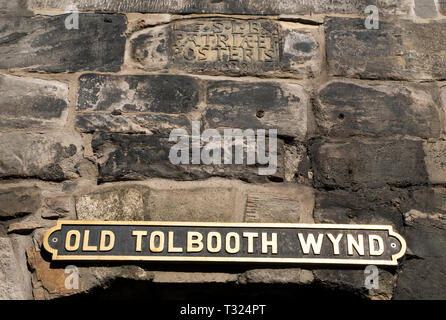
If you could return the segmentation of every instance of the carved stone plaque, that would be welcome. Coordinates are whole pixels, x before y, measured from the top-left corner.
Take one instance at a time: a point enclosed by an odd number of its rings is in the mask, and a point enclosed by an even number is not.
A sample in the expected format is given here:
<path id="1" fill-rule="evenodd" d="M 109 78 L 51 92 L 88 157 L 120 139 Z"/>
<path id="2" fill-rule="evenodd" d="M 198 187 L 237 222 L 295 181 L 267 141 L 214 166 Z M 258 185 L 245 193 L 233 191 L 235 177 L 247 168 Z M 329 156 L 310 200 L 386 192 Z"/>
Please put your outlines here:
<path id="1" fill-rule="evenodd" d="M 265 20 L 206 19 L 183 21 L 173 24 L 172 40 L 173 60 L 174 66 L 196 71 L 202 69 L 219 72 L 256 73 L 256 74 L 280 69 L 279 61 L 280 45 L 279 28 L 277 24 L 271 21 Z"/>

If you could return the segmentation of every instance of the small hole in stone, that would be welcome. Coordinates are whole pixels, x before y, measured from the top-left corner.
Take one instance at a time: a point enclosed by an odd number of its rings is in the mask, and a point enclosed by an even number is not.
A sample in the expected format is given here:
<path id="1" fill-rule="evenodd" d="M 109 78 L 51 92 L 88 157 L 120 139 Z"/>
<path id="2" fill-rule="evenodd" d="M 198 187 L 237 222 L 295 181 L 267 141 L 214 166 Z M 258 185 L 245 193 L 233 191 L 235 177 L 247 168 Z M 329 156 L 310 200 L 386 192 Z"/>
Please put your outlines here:
<path id="1" fill-rule="evenodd" d="M 110 113 L 115 116 L 121 115 L 123 113 L 119 110 L 115 110 L 117 109 L 114 110 Z"/>
<path id="2" fill-rule="evenodd" d="M 265 112 L 263 110 L 259 110 L 258 112 L 257 110 L 256 116 L 257 118 L 261 118 L 264 117 Z"/>
<path id="3" fill-rule="evenodd" d="M 341 113 L 338 115 L 338 119 L 343 120 L 345 117 L 343 113 Z"/>
<path id="4" fill-rule="evenodd" d="M 104 18 L 104 22 L 109 23 L 113 22 L 112 21 L 112 19 L 108 18 Z"/>
<path id="5" fill-rule="evenodd" d="M 352 169 L 348 169 L 348 173 L 350 176 L 353 172 Z"/>

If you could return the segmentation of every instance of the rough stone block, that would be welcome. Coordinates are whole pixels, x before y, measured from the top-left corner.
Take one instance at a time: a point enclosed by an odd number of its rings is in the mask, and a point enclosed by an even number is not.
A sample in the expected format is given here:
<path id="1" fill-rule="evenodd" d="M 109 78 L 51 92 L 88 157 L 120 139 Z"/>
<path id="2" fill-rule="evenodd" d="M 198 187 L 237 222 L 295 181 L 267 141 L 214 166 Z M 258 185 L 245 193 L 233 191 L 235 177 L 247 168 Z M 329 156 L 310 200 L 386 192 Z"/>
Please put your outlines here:
<path id="1" fill-rule="evenodd" d="M 134 34 L 130 39 L 131 47 L 130 58 L 135 63 L 137 68 L 148 70 L 168 70 L 173 72 L 180 71 L 217 75 L 268 75 L 282 77 L 309 78 L 314 77 L 320 73 L 322 56 L 318 39 L 321 38 L 318 27 L 308 28 L 295 27 L 292 23 L 280 23 L 267 19 L 251 20 L 220 18 L 208 18 L 206 19 L 186 19 L 161 26 L 145 29 Z"/>
<path id="2" fill-rule="evenodd" d="M 417 259 L 405 260 L 402 269 L 399 273 L 394 295 L 394 299 L 399 300 L 434 300 L 438 299 L 442 300 L 446 299 L 446 292 L 443 284 L 446 282 L 446 257 L 441 257 L 437 258 Z"/>
<path id="3" fill-rule="evenodd" d="M 277 284 L 311 284 L 314 280 L 312 271 L 308 270 L 301 269 L 295 268 L 290 268 L 286 269 L 256 269 L 250 270 L 241 275 L 238 281 L 243 284 L 248 283 L 254 283 Z"/>
<path id="4" fill-rule="evenodd" d="M 435 0 L 414 0 L 414 4 L 415 4 L 414 10 L 416 15 L 417 16 L 424 19 L 435 18 L 437 15 L 437 11 L 436 7 Z"/>
<path id="5" fill-rule="evenodd" d="M 27 277 L 22 274 L 23 270 L 15 256 L 14 249 L 11 240 L 5 237 L 0 237 L 0 300 L 5 300 L 30 299 L 29 295 L 25 289 L 30 286 L 26 283 Z"/>
<path id="6" fill-rule="evenodd" d="M 0 220 L 12 219 L 35 213 L 40 208 L 41 200 L 40 189 L 36 187 L 16 187 L 12 188 L 2 188 L 0 191 Z"/>
<path id="7" fill-rule="evenodd" d="M 323 134 L 332 137 L 338 137 L 343 138 L 358 135 L 381 136 L 404 135 L 415 136 L 427 139 L 439 137 L 441 132 L 440 113 L 436 106 L 438 102 L 438 93 L 435 86 L 427 85 L 416 85 L 385 83 L 375 85 L 370 82 L 359 82 L 333 81 L 324 86 L 319 90 L 315 108 L 315 116 L 318 124 Z"/>
<path id="8" fill-rule="evenodd" d="M 169 134 L 174 128 L 184 128 L 190 131 L 191 121 L 187 115 L 196 111 L 199 98 L 199 87 L 197 79 L 187 76 L 173 75 L 123 76 L 87 74 L 82 76 L 79 81 L 79 86 L 76 122 L 76 127 L 83 132 L 95 132 L 140 133 Z"/>
<path id="9" fill-rule="evenodd" d="M 424 160 L 424 152 L 422 142 L 405 140 L 397 141 L 354 141 L 342 143 L 324 143 L 319 141 L 312 144 L 309 149 L 313 159 L 314 177 L 315 185 L 319 187 L 325 186 L 332 188 L 338 187 L 356 189 L 362 187 L 376 188 L 388 185 L 401 187 L 413 185 L 422 185 L 428 182 L 428 177 Z"/>
<path id="10" fill-rule="evenodd" d="M 124 58 L 125 40 L 124 33 L 126 29 L 126 19 L 124 15 L 79 14 L 79 29 L 66 29 L 65 22 L 67 15 L 53 16 L 13 17 L 2 18 L 0 22 L 0 54 L 2 58 L 0 62 L 0 68 L 23 68 L 30 71 L 61 72 L 74 72 L 86 70 L 92 70 L 108 72 L 114 72 L 119 71 Z"/>
<path id="11" fill-rule="evenodd" d="M 82 159 L 82 150 L 81 139 L 75 135 L 70 135 L 66 133 L 55 132 L 44 134 L 4 133 L 0 134 L 0 148 L 2 151 L 0 154 L 0 178 L 39 178 L 45 180 L 52 180 L 59 181 L 78 177 L 76 166 Z"/>
<path id="12" fill-rule="evenodd" d="M 426 168 L 429 178 L 429 182 L 433 184 L 440 184 L 446 182 L 446 141 L 438 141 L 433 143 L 427 142 L 423 145 L 425 154 L 425 164 Z"/>
<path id="13" fill-rule="evenodd" d="M 68 113 L 68 86 L 63 83 L 52 81 L 6 75 L 0 75 L 0 126 L 4 128 L 10 127 L 13 128 L 48 127 L 62 127 L 66 124 Z"/>
<path id="14" fill-rule="evenodd" d="M 364 19 L 356 18 L 332 17 L 326 19 L 326 49 L 330 75 L 364 78 L 369 79 L 394 79 L 423 80 L 446 79 L 446 42 L 442 40 L 445 26 L 444 22 L 432 22 L 425 24 L 418 24 L 404 20 L 380 20 L 378 29 L 365 29 Z"/>
<path id="15" fill-rule="evenodd" d="M 120 221 L 147 220 L 149 216 L 148 202 L 150 189 L 140 186 L 131 186 L 127 187 L 110 187 L 102 190 L 76 197 L 76 210 L 78 219 L 83 220 L 101 220 L 105 221 L 112 220 Z"/>
<path id="16" fill-rule="evenodd" d="M 308 108 L 309 99 L 301 85 L 276 82 L 216 81 L 209 81 L 207 86 L 206 97 L 206 102 L 207 106 L 203 117 L 206 128 L 219 128 L 262 129 L 278 129 L 277 134 L 281 136 L 287 136 L 304 140 L 307 134 Z"/>
<path id="17" fill-rule="evenodd" d="M 166 178 L 178 180 L 190 180 L 203 179 L 211 177 L 221 177 L 234 178 L 251 181 L 268 182 L 269 178 L 283 181 L 283 141 L 278 138 L 277 143 L 276 169 L 271 159 L 266 165 L 254 164 L 247 165 L 247 155 L 244 151 L 243 164 L 236 164 L 234 160 L 231 164 L 224 164 L 223 158 L 224 154 L 223 143 L 217 144 L 210 143 L 210 150 L 220 150 L 221 157 L 220 164 L 211 164 L 207 165 L 200 161 L 200 164 L 192 164 L 192 157 L 189 157 L 188 164 L 175 164 L 171 162 L 169 155 L 172 147 L 176 145 L 176 141 L 169 141 L 169 137 L 161 135 L 134 135 L 99 133 L 94 133 L 92 140 L 92 147 L 99 160 L 99 181 L 142 180 L 149 178 Z M 185 145 L 180 142 L 182 148 L 189 148 L 189 152 L 184 151 L 183 153 L 190 156 L 193 144 Z M 261 168 L 270 170 L 275 172 L 261 174 Z M 269 139 L 265 139 L 266 153 L 268 154 Z M 204 145 L 198 150 L 203 151 Z M 188 141 L 193 140 L 189 137 Z"/>
<path id="18" fill-rule="evenodd" d="M 199 0 L 183 1 L 171 1 L 155 0 L 149 1 L 127 0 L 112 0 L 106 1 L 86 0 L 77 1 L 71 0 L 28 0 L 28 7 L 36 9 L 41 8 L 56 8 L 63 9 L 70 5 L 75 5 L 82 10 L 93 10 L 109 12 L 114 11 L 124 12 L 173 13 L 189 14 L 190 13 L 206 13 L 266 15 L 286 14 L 337 13 L 363 13 L 364 9 L 369 2 L 364 0 L 348 0 L 344 1 L 322 0 L 309 1 L 303 0 L 288 0 L 267 2 L 260 0 L 240 0 L 218 1 L 203 1 Z M 411 2 L 407 0 L 396 1 L 392 0 L 379 0 L 372 3 L 378 6 L 383 13 L 390 14 L 404 14 L 409 12 Z"/>
<path id="19" fill-rule="evenodd" d="M 378 189 L 362 189 L 355 192 L 343 190 L 321 191 L 315 192 L 315 203 L 314 218 L 316 223 L 355 224 L 392 225 L 398 230 L 403 230 L 403 223 L 400 206 L 409 201 L 409 196 L 407 190 L 403 189 L 395 189 L 382 188 Z"/>

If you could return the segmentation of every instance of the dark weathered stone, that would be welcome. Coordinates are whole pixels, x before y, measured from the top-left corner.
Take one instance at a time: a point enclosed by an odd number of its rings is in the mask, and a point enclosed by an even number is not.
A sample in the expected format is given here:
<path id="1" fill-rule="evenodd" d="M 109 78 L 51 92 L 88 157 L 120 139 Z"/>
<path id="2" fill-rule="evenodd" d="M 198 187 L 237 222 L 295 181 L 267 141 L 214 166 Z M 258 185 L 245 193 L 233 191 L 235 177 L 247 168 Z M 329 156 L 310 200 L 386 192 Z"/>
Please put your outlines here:
<path id="1" fill-rule="evenodd" d="M 339 187 L 344 188 L 350 188 L 369 187 L 374 188 L 389 185 L 400 186 L 421 185 L 427 183 L 428 177 L 424 161 L 424 154 L 422 142 L 418 141 L 402 140 L 398 141 L 364 142 L 356 141 L 342 143 L 331 143 L 315 142 L 310 147 L 313 163 L 315 185 L 319 187 L 325 186 L 331 188 Z"/>
<path id="2" fill-rule="evenodd" d="M 7 219 L 12 219 L 35 213 L 40 207 L 41 201 L 40 192 L 39 188 L 35 187 L 13 187 L 15 188 L 1 189 L 0 192 L 0 220 Z"/>
<path id="3" fill-rule="evenodd" d="M 404 189 L 399 189 L 391 190 L 386 187 L 381 189 L 363 189 L 354 192 L 343 190 L 323 191 L 319 191 L 315 193 L 316 198 L 314 216 L 317 223 L 359 224 L 392 225 L 398 230 L 402 230 L 403 226 L 402 216 L 400 206 L 409 199 L 408 192 Z"/>
<path id="4" fill-rule="evenodd" d="M 36 126 L 64 127 L 67 119 L 68 99 L 68 86 L 59 82 L 5 75 L 0 75 L 0 127 L 25 128 Z"/>
<path id="5" fill-rule="evenodd" d="M 404 20 L 380 20 L 379 29 L 367 29 L 364 24 L 364 19 L 334 17 L 326 19 L 326 51 L 330 74 L 340 76 L 380 79 L 415 79 L 419 80 L 446 79 L 446 43 L 443 38 L 445 22 L 431 22 L 427 24 L 418 24 Z"/>
<path id="6" fill-rule="evenodd" d="M 124 114 L 115 116 L 110 114 L 97 113 L 87 114 L 83 113 L 76 116 L 76 127 L 86 133 L 97 131 L 119 133 L 142 133 L 169 134 L 174 128 L 183 128 L 189 132 L 191 127 L 191 122 L 185 115 L 157 114 Z"/>
<path id="7" fill-rule="evenodd" d="M 176 75 L 142 75 L 122 76 L 108 75 L 86 74 L 79 78 L 79 86 L 77 111 L 105 111 L 110 112 L 117 110 L 124 112 L 157 112 L 171 114 L 186 113 L 195 110 L 198 102 L 198 83 L 196 79 L 188 76 Z"/>
<path id="8" fill-rule="evenodd" d="M 35 134 L 11 133 L 2 133 L 0 136 L 0 168 L 0 178 L 10 178 L 14 177 L 31 178 L 38 178 L 46 180 L 54 180 L 59 181 L 78 177 L 76 166 L 82 158 L 82 148 L 80 138 L 66 133 L 48 133 L 43 135 Z"/>
<path id="9" fill-rule="evenodd" d="M 29 0 L 27 5 L 31 8 L 56 8 L 63 9 L 70 5 L 77 5 L 79 9 L 88 10 L 130 12 L 152 12 L 157 13 L 162 12 L 187 14 L 188 13 L 211 13 L 234 14 L 263 14 L 267 15 L 280 14 L 343 13 L 363 13 L 364 9 L 370 2 L 366 0 L 346 0 L 342 1 L 324 0 L 315 0 L 310 2 L 305 0 L 293 0 L 273 1 L 267 2 L 260 0 L 240 0 L 218 1 L 203 1 L 199 0 L 185 1 L 176 1 L 154 0 L 149 1 L 127 0 L 112 0 L 106 1 L 84 0 L 79 1 L 69 0 Z M 378 0 L 373 3 L 384 13 L 389 13 L 393 14 L 402 12 L 406 13 L 409 9 L 408 1 Z"/>
<path id="10" fill-rule="evenodd" d="M 207 107 L 205 111 L 204 118 L 206 128 L 229 128 L 252 129 L 278 129 L 278 135 L 294 137 L 301 139 L 305 139 L 307 131 L 308 98 L 301 85 L 293 84 L 286 84 L 278 82 L 266 82 L 212 81 L 208 83 L 206 95 Z"/>
<path id="11" fill-rule="evenodd" d="M 122 15 L 80 14 L 79 19 L 79 29 L 66 30 L 65 21 L 68 15 L 53 16 L 15 17 L 6 17 L 1 19 L 0 26 L 0 68 L 24 68 L 31 71 L 62 72 L 73 72 L 85 70 L 91 70 L 112 72 L 119 71 L 124 58 L 125 40 L 123 34 L 126 29 L 126 18 Z"/>
<path id="12" fill-rule="evenodd" d="M 318 97 L 315 108 L 315 116 L 323 134 L 332 137 L 345 137 L 357 135 L 386 136 L 399 134 L 404 135 L 416 136 L 424 138 L 439 137 L 441 130 L 440 115 L 436 105 L 438 101 L 438 93 L 434 86 L 419 86 L 388 83 L 376 85 L 368 83 L 358 83 L 335 81 L 328 84 L 319 90 Z"/>
<path id="13" fill-rule="evenodd" d="M 172 164 L 169 159 L 169 154 L 171 147 L 177 143 L 169 140 L 169 136 L 157 135 L 134 135 L 116 134 L 94 133 L 92 143 L 93 151 L 100 157 L 99 170 L 99 180 L 103 182 L 108 181 L 131 180 L 143 180 L 149 178 L 166 178 L 178 180 L 186 180 L 203 179 L 214 176 L 218 176 L 253 181 L 268 181 L 268 176 L 264 175 L 259 175 L 259 165 L 239 165 L 235 164 L 225 165 Z M 272 176 L 276 179 L 283 180 L 283 142 L 280 140 L 277 141 L 277 172 Z M 244 158 L 244 163 L 246 163 L 246 154 Z M 268 146 L 268 139 L 265 144 Z M 223 158 L 223 149 L 221 152 Z"/>
<path id="14" fill-rule="evenodd" d="M 398 300 L 426 299 L 430 300 L 435 299 L 446 299 L 446 292 L 444 284 L 446 281 L 446 257 L 443 256 L 438 258 L 416 259 L 412 259 L 404 261 L 400 272 L 399 272 L 397 284 L 395 289 L 394 298 Z"/>
<path id="15" fill-rule="evenodd" d="M 209 18 L 205 19 L 187 19 L 156 27 L 145 29 L 134 34 L 131 39 L 131 57 L 138 68 L 145 70 L 168 70 L 173 72 L 185 70 L 192 73 L 199 73 L 217 75 L 264 75 L 281 77 L 310 78 L 319 74 L 321 69 L 322 56 L 317 38 L 321 38 L 318 33 L 320 29 L 293 28 L 288 25 L 283 25 L 275 21 L 266 19 L 250 20 L 219 18 Z"/>
<path id="16" fill-rule="evenodd" d="M 424 144 L 425 160 L 426 168 L 429 178 L 429 182 L 436 184 L 441 184 L 446 183 L 446 141 L 441 140 L 434 142 L 427 142 Z"/>

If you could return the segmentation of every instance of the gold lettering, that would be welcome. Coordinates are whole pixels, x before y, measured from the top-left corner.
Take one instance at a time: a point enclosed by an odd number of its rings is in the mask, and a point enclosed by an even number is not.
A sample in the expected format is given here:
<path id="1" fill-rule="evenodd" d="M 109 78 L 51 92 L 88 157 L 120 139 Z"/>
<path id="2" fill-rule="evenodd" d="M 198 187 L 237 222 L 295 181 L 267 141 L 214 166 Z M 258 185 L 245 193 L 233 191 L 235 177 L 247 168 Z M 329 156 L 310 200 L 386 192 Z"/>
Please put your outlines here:
<path id="1" fill-rule="evenodd" d="M 383 254 L 384 250 L 384 245 L 382 237 L 381 237 L 377 235 L 369 235 L 369 245 L 370 255 L 373 256 L 378 256 Z M 375 240 L 378 244 L 378 249 L 375 248 Z"/>
<path id="2" fill-rule="evenodd" d="M 97 251 L 97 246 L 93 246 L 89 245 L 89 240 L 90 232 L 89 230 L 85 230 L 84 232 L 83 245 L 82 250 L 85 251 Z"/>
<path id="3" fill-rule="evenodd" d="M 238 234 L 234 232 L 229 232 L 226 236 L 226 251 L 231 254 L 236 253 L 240 251 L 240 238 Z M 231 239 L 234 239 L 234 245 L 232 248 L 231 245 Z"/>
<path id="4" fill-rule="evenodd" d="M 149 248 L 151 252 L 156 252 L 154 253 L 162 252 L 164 248 L 164 233 L 160 231 L 155 231 L 151 233 L 149 243 Z M 158 238 L 158 245 L 157 247 L 156 243 L 155 239 Z"/>
<path id="5" fill-rule="evenodd" d="M 71 230 L 66 233 L 65 249 L 68 251 L 74 251 L 78 250 L 80 242 L 80 232 L 77 230 Z M 73 235 L 75 237 L 75 241 L 73 245 L 71 245 L 71 239 Z"/>
<path id="6" fill-rule="evenodd" d="M 202 251 L 203 247 L 203 235 L 199 232 L 198 232 L 191 231 L 187 232 L 187 252 L 198 252 Z"/>
<path id="7" fill-rule="evenodd" d="M 246 237 L 248 241 L 248 253 L 254 253 L 254 250 L 253 246 L 254 238 L 256 238 L 258 237 L 258 233 L 248 232 L 244 232 L 243 235 L 243 237 Z"/>
<path id="8" fill-rule="evenodd" d="M 209 232 L 207 236 L 207 250 L 212 253 L 220 252 L 222 243 L 221 238 L 221 234 L 217 232 Z M 213 238 L 217 239 L 216 240 L 216 244 L 214 248 L 213 244 Z"/>
<path id="9" fill-rule="evenodd" d="M 364 242 L 363 235 L 358 235 L 358 240 L 357 242 L 353 235 L 349 234 L 347 234 L 347 235 L 348 255 L 353 255 L 353 247 L 354 247 L 358 254 L 363 256 L 364 254 Z"/>
<path id="10" fill-rule="evenodd" d="M 339 255 L 340 253 L 339 245 L 340 241 L 343 236 L 343 234 L 338 234 L 336 238 L 330 233 L 328 233 L 327 236 L 329 238 L 333 245 L 333 249 L 334 255 Z"/>
<path id="11" fill-rule="evenodd" d="M 301 245 L 302 250 L 304 254 L 309 254 L 310 252 L 310 248 L 312 249 L 315 255 L 319 255 L 321 250 L 323 239 L 324 234 L 318 234 L 318 239 L 316 243 L 316 241 L 313 234 L 309 233 L 306 241 L 302 233 L 298 233 L 298 237 Z"/>
<path id="12" fill-rule="evenodd" d="M 267 240 L 267 233 L 262 233 L 262 253 L 264 253 L 264 254 L 268 253 L 268 246 L 272 246 L 271 247 L 272 254 L 277 254 L 277 233 L 272 233 L 271 236 L 272 239 L 271 240 Z"/>
<path id="13" fill-rule="evenodd" d="M 136 236 L 136 246 L 135 251 L 137 252 L 141 252 L 142 250 L 142 238 L 143 236 L 147 236 L 147 231 L 136 231 L 136 230 L 132 232 L 132 236 Z"/>
<path id="14" fill-rule="evenodd" d="M 115 235 L 112 231 L 108 230 L 103 230 L 101 231 L 100 242 L 100 251 L 109 251 L 113 249 L 115 242 Z M 108 237 L 108 243 L 106 246 L 106 239 Z"/>
<path id="15" fill-rule="evenodd" d="M 171 232 L 171 230 L 168 234 L 168 252 L 177 253 L 183 252 L 183 249 L 180 247 L 174 247 L 174 232 Z"/>

